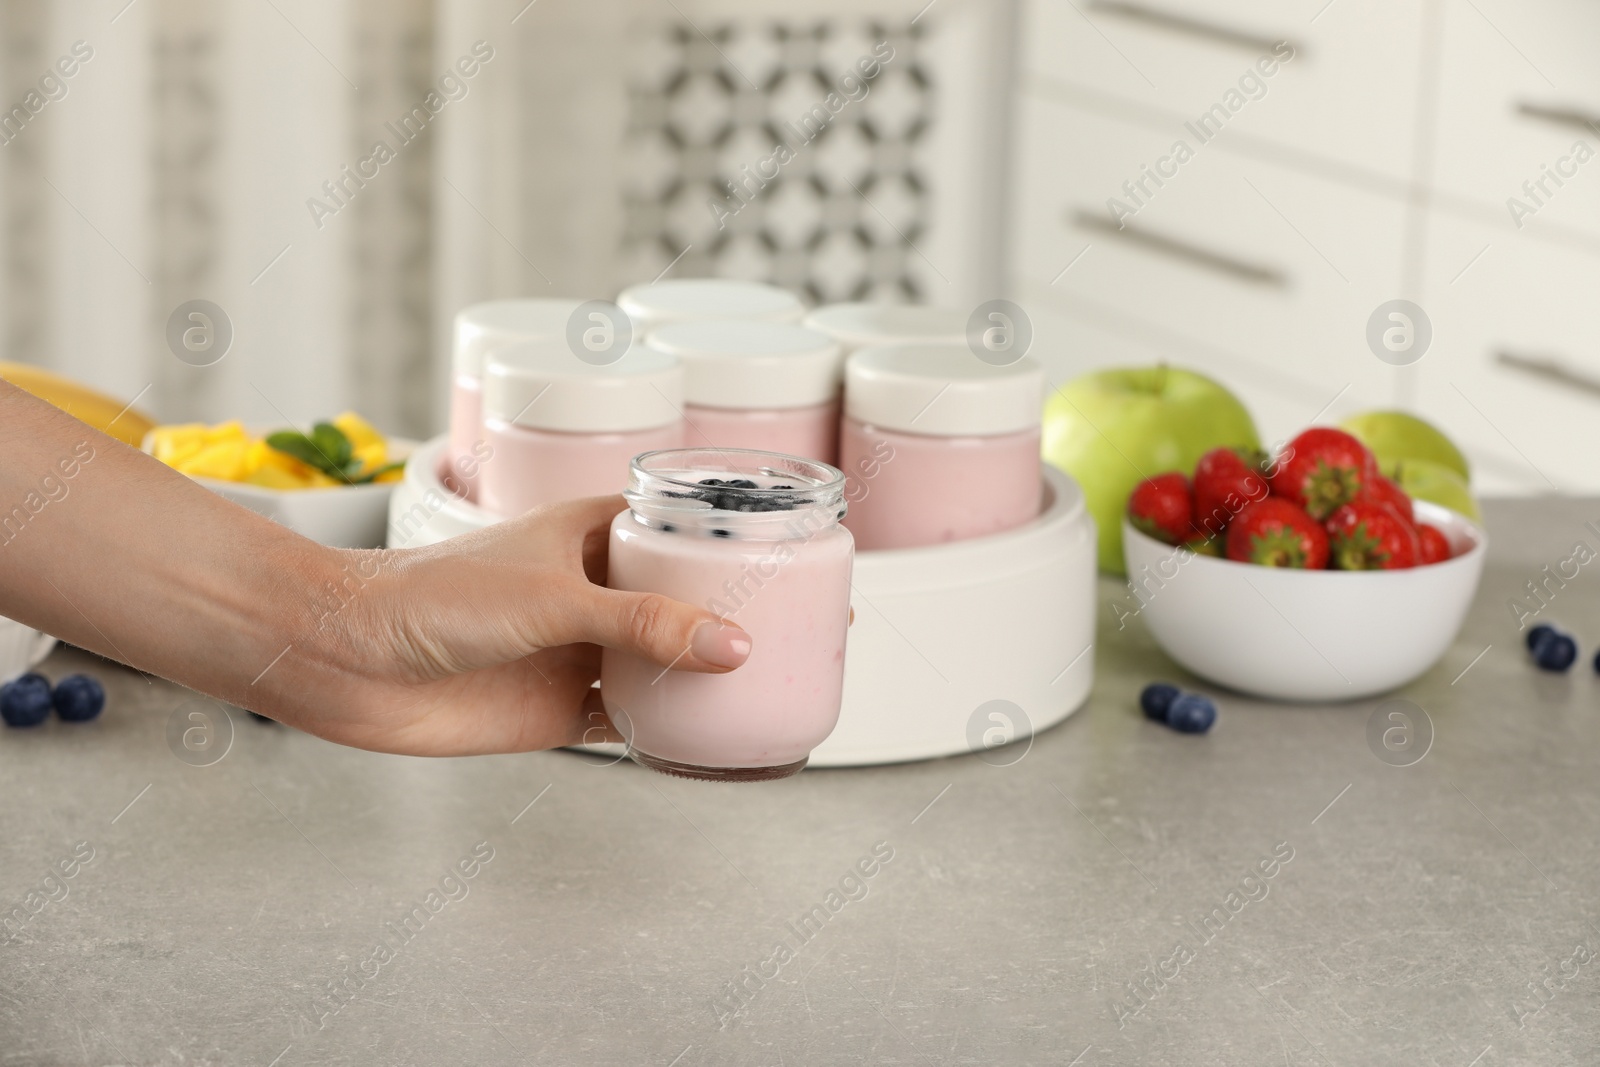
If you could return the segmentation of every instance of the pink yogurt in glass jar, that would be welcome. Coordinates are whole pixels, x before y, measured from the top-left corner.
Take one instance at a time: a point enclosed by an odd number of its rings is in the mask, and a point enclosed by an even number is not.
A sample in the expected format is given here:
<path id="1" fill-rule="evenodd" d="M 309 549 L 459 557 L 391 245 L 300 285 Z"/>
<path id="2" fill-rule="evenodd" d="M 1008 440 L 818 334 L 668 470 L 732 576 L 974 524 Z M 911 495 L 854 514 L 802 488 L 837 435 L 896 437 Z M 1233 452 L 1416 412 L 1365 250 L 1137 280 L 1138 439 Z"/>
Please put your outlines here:
<path id="1" fill-rule="evenodd" d="M 637 336 L 668 323 L 699 319 L 743 319 L 796 324 L 804 313 L 804 304 L 790 292 L 769 284 L 725 279 L 700 278 L 696 279 L 676 279 L 629 287 L 618 296 L 617 305 L 632 320 Z"/>
<path id="2" fill-rule="evenodd" d="M 607 649 L 602 653 L 601 694 L 609 716 L 628 742 L 630 756 L 645 767 L 685 777 L 725 781 L 763 781 L 790 776 L 803 768 L 812 749 L 833 731 L 841 706 L 854 541 L 839 522 L 845 511 L 843 474 L 834 467 L 797 457 L 749 450 L 686 449 L 646 454 L 635 459 L 626 496 L 630 507 L 612 522 L 607 581 L 610 588 L 657 593 L 706 608 L 749 632 L 753 649 L 743 666 L 722 676 L 668 670 L 636 656 Z"/>
<path id="3" fill-rule="evenodd" d="M 449 420 L 449 441 L 439 475 L 446 488 L 469 500 L 476 500 L 478 475 L 488 450 L 482 431 L 482 375 L 486 356 L 499 348 L 520 342 L 552 340 L 565 336 L 569 319 L 580 304 L 574 299 L 505 299 L 472 304 L 456 314 L 453 325 L 452 362 L 453 368 Z"/>
<path id="4" fill-rule="evenodd" d="M 796 325 L 747 320 L 689 320 L 660 326 L 649 334 L 649 347 L 677 357 L 684 367 L 687 445 L 776 451 L 830 463 L 836 462 L 842 356 L 840 347 L 822 334 Z"/>
<path id="5" fill-rule="evenodd" d="M 682 368 L 673 357 L 636 346 L 603 364 L 578 358 L 562 340 L 508 346 L 490 356 L 485 366 L 483 434 L 492 454 L 482 465 L 479 480 L 479 505 L 504 517 L 514 517 L 542 505 L 579 498 L 620 492 L 628 483 L 630 460 L 640 452 L 682 446 Z"/>
<path id="6" fill-rule="evenodd" d="M 964 345 L 922 345 L 869 348 L 854 353 L 846 362 L 846 410 L 841 429 L 840 465 L 847 475 L 848 525 L 862 551 L 913 547 L 982 537 L 1011 529 L 1037 518 L 1042 500 L 1040 445 L 1043 372 L 1037 361 L 1024 357 L 1002 366 L 983 361 Z"/>

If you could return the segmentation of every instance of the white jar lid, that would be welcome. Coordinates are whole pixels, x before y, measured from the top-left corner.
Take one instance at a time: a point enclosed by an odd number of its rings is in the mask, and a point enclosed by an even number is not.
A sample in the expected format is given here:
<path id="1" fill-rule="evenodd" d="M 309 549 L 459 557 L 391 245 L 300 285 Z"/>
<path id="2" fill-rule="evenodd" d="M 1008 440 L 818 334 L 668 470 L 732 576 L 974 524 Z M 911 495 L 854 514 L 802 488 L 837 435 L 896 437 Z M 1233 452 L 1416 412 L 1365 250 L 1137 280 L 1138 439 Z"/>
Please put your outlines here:
<path id="1" fill-rule="evenodd" d="M 759 321 L 707 319 L 669 323 L 650 332 L 647 343 L 650 348 L 677 357 L 684 367 L 685 399 L 688 404 L 725 409 L 791 409 L 819 405 L 836 398 L 840 387 L 843 357 L 840 346 L 821 333 L 797 325 Z"/>
<path id="2" fill-rule="evenodd" d="M 455 375 L 481 378 L 486 355 L 496 349 L 517 342 L 559 339 L 565 336 L 569 319 L 582 302 L 574 299 L 530 299 L 497 300 L 473 304 L 459 311 L 454 318 L 453 337 L 453 367 Z"/>
<path id="3" fill-rule="evenodd" d="M 849 351 L 865 347 L 896 344 L 965 344 L 965 333 L 970 312 L 954 308 L 882 303 L 842 303 L 820 307 L 805 317 L 803 325 L 830 335 Z"/>
<path id="4" fill-rule="evenodd" d="M 669 322 L 708 318 L 729 319 L 754 319 L 773 322 L 797 323 L 804 313 L 804 306 L 796 296 L 778 287 L 762 283 L 721 279 L 680 279 L 633 286 L 620 293 L 617 303 L 642 332 Z"/>
<path id="5" fill-rule="evenodd" d="M 1044 378 L 1041 364 L 1026 356 L 1009 365 L 998 366 L 982 361 L 963 345 L 905 345 L 866 348 L 851 355 L 846 362 L 846 414 L 854 419 L 890 430 L 934 436 L 986 436 L 1027 431 L 1041 425 Z"/>
<path id="6" fill-rule="evenodd" d="M 682 419 L 683 369 L 674 357 L 635 344 L 614 363 L 598 365 L 579 360 L 563 339 L 520 343 L 495 350 L 488 357 L 484 369 L 483 416 L 535 429 L 579 433 L 627 432 L 665 426 Z"/>

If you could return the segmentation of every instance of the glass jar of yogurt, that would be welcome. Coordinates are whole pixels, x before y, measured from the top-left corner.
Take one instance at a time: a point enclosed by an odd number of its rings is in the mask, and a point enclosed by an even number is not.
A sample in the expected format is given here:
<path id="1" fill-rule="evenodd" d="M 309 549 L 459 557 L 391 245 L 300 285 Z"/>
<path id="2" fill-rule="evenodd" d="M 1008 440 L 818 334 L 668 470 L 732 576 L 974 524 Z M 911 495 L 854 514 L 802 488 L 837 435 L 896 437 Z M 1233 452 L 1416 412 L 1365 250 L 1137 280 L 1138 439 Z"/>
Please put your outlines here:
<path id="1" fill-rule="evenodd" d="M 904 548 L 977 538 L 1015 528 L 1038 517 L 1042 500 L 1040 444 L 1043 373 L 1040 364 L 1026 356 L 1002 367 L 981 360 L 963 345 L 869 347 L 850 356 L 846 364 L 846 412 L 841 426 L 840 467 L 847 474 L 848 525 L 861 551 Z"/>
<path id="2" fill-rule="evenodd" d="M 797 325 L 750 320 L 690 320 L 662 325 L 649 334 L 649 347 L 676 357 L 684 365 L 687 444 L 777 452 L 834 463 L 837 453 L 842 354 L 838 345 L 822 334 Z"/>
<path id="3" fill-rule="evenodd" d="M 439 474 L 446 488 L 469 500 L 476 500 L 479 470 L 490 456 L 482 432 L 482 383 L 484 363 L 490 353 L 512 344 L 563 338 L 570 317 L 580 305 L 575 299 L 504 299 L 473 304 L 456 313 L 453 324 L 451 397 L 449 415 L 449 439 Z"/>
<path id="4" fill-rule="evenodd" d="M 804 306 L 794 294 L 775 286 L 756 282 L 703 278 L 669 280 L 629 287 L 619 295 L 617 303 L 634 325 L 637 334 L 641 334 L 667 323 L 698 319 L 744 319 L 796 324 L 804 313 Z"/>
<path id="5" fill-rule="evenodd" d="M 628 483 L 630 460 L 641 452 L 682 446 L 683 369 L 673 357 L 635 345 L 611 363 L 597 364 L 578 359 L 563 341 L 540 341 L 506 347 L 489 356 L 484 370 L 483 435 L 492 450 L 479 475 L 479 505 L 506 518 L 520 515 L 537 506 L 578 498 L 620 492 Z"/>
<path id="6" fill-rule="evenodd" d="M 666 670 L 640 657 L 607 649 L 602 654 L 601 695 L 609 716 L 628 742 L 631 757 L 646 767 L 678 776 L 721 781 L 761 781 L 795 775 L 835 726 L 841 705 L 853 557 L 853 538 L 839 523 L 845 512 L 843 475 L 834 467 L 792 456 L 751 450 L 682 449 L 644 454 L 633 461 L 626 497 L 630 507 L 612 521 L 607 585 L 620 590 L 657 593 L 705 608 L 749 633 L 753 650 L 741 668 L 719 675 Z"/>

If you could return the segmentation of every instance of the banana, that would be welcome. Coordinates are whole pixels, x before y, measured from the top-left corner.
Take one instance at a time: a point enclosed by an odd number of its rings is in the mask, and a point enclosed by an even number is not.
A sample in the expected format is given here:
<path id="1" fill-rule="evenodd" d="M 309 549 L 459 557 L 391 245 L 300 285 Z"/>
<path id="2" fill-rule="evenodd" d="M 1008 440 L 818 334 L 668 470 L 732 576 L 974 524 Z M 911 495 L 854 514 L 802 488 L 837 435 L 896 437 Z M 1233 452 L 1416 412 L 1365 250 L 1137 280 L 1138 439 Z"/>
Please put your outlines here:
<path id="1" fill-rule="evenodd" d="M 138 448 L 146 435 L 155 425 L 154 419 L 124 403 L 77 382 L 36 366 L 0 361 L 0 377 L 27 392 L 56 406 L 89 425 Z"/>

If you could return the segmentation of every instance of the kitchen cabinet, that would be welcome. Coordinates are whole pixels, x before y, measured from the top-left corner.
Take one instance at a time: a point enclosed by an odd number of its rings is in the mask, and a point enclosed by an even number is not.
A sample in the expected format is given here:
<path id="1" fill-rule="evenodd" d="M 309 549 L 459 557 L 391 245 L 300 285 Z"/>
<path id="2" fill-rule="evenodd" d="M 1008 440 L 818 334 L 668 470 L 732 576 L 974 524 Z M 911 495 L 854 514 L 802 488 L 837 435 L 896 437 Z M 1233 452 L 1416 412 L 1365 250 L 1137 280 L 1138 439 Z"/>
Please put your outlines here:
<path id="1" fill-rule="evenodd" d="M 1157 0 L 1029 0 L 1021 66 L 1029 77 L 1071 88 L 1102 108 L 1132 107 L 1169 116 L 1175 126 L 1212 114 L 1212 128 L 1316 157 L 1341 161 L 1399 180 L 1407 178 L 1415 118 L 1415 66 L 1422 25 L 1422 5 L 1378 0 L 1342 0 L 1317 14 L 1327 0 L 1208 0 L 1202 3 Z M 1211 108 L 1234 105 L 1225 118 Z"/>
<path id="2" fill-rule="evenodd" d="M 1600 455 L 1600 319 L 1595 318 L 1592 301 L 1577 294 L 1600 292 L 1600 259 L 1582 252 L 1546 244 L 1501 226 L 1442 218 L 1429 231 L 1427 256 L 1434 265 L 1420 300 L 1436 326 L 1431 351 L 1415 365 L 1419 412 L 1461 436 L 1479 473 L 1524 492 L 1576 491 L 1594 483 L 1595 456 Z"/>
<path id="3" fill-rule="evenodd" d="M 1473 459 L 1480 493 L 1600 491 L 1600 473 L 1585 431 L 1600 402 L 1600 341 L 1587 316 L 1600 268 L 1600 71 L 1588 53 L 1600 27 L 1600 6 L 1580 0 L 1417 0 L 1413 2 L 1216 0 L 1023 0 L 1006 285 L 1043 317 L 1039 337 L 1112 346 L 1209 370 L 1250 401 L 1263 428 L 1320 414 L 1325 422 L 1374 405 L 1411 409 L 1439 423 Z M 1377 359 L 1366 343 L 1367 321 L 1380 304 L 1399 297 L 1420 303 L 1434 330 L 1433 348 L 1414 365 L 1394 367 Z M 1257 93 L 1226 98 L 1243 73 L 1278 40 L 1294 48 Z M 1222 100 L 1234 105 L 1218 129 L 1196 127 L 1196 119 Z M 1096 356 L 1070 351 L 1045 358 L 1052 368 L 1090 365 Z M 1170 161 L 1180 140 L 1193 151 L 1182 164 Z"/>
<path id="4" fill-rule="evenodd" d="M 1316 385 L 1330 404 L 1340 392 L 1378 403 L 1386 396 L 1391 373 L 1344 324 L 1365 319 L 1373 307 L 1393 297 L 1398 288 L 1404 206 L 1372 193 L 1210 149 L 1208 145 L 1126 125 L 1054 101 L 1025 102 L 1021 117 L 1022 201 L 1033 204 L 1032 215 L 1017 231 L 1017 279 L 1047 283 L 1038 290 L 1047 300 L 1084 300 L 1182 337 L 1232 352 L 1247 374 Z M 1165 164 L 1174 173 L 1161 187 L 1145 180 L 1143 207 L 1113 223 L 1106 203 L 1133 204 L 1120 185 L 1159 166 L 1176 142 L 1195 149 L 1189 162 Z M 1097 146 L 1092 154 L 1078 150 L 1083 143 Z"/>

